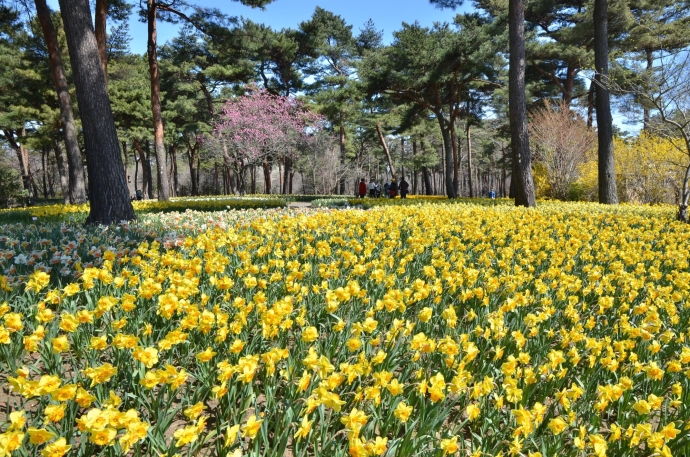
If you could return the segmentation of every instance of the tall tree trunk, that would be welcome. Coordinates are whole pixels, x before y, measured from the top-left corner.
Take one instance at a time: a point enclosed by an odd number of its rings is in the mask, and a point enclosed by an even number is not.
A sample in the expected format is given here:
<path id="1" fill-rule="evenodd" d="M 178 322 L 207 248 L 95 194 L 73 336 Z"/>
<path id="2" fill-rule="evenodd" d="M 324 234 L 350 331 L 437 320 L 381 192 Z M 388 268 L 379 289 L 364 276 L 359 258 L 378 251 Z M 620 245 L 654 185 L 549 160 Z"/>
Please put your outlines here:
<path id="1" fill-rule="evenodd" d="M 524 12 L 524 0 L 510 0 L 509 5 L 509 40 L 510 46 L 509 69 L 509 113 L 511 132 L 511 145 L 513 153 L 513 179 L 515 187 L 515 202 L 516 206 L 536 207 L 536 199 L 532 174 L 526 111 L 525 78 L 525 35 Z"/>
<path id="2" fill-rule="evenodd" d="M 587 126 L 591 128 L 593 126 L 593 122 L 595 91 L 596 86 L 594 81 L 592 81 L 588 92 L 587 103 L 588 108 L 587 113 Z"/>
<path id="3" fill-rule="evenodd" d="M 135 162 L 135 171 L 134 182 L 135 196 L 139 188 L 138 183 L 139 162 L 139 160 L 136 155 L 136 151 L 134 152 Z"/>
<path id="4" fill-rule="evenodd" d="M 375 127 L 377 132 L 380 143 L 384 151 L 389 168 L 391 174 L 394 175 L 396 174 L 395 167 L 394 167 L 391 154 L 381 128 L 378 122 Z"/>
<path id="5" fill-rule="evenodd" d="M 472 175 L 473 171 L 472 164 L 472 155 L 471 132 L 471 125 L 468 120 L 466 127 L 467 144 L 468 154 L 468 176 L 469 176 L 468 180 L 469 194 L 470 198 L 474 198 L 473 182 Z"/>
<path id="6" fill-rule="evenodd" d="M 107 59 L 106 40 L 107 34 L 106 30 L 107 24 L 107 18 L 108 0 L 96 0 L 95 11 L 95 33 L 101 64 L 106 81 L 106 85 L 108 80 L 107 71 Z"/>
<path id="7" fill-rule="evenodd" d="M 85 222 L 96 224 L 112 224 L 124 220 L 132 220 L 136 218 L 129 196 L 116 129 L 106 88 L 106 83 L 100 61 L 89 8 L 89 0 L 59 0 L 75 81 L 77 97 L 81 116 L 88 161 L 90 214 Z"/>
<path id="8" fill-rule="evenodd" d="M 453 119 L 449 123 L 450 131 L 450 135 L 452 148 L 453 158 L 453 186 L 454 192 L 456 197 L 460 195 L 460 156 L 456 134 L 455 127 L 455 123 Z"/>
<path id="9" fill-rule="evenodd" d="M 424 184 L 424 187 L 426 195 L 433 195 L 434 191 L 432 186 L 430 174 L 428 169 L 426 166 L 422 166 L 424 167 L 421 167 L 422 176 Z"/>
<path id="10" fill-rule="evenodd" d="M 194 196 L 198 195 L 198 184 L 195 164 L 196 160 L 195 151 L 193 147 L 192 149 L 188 150 L 188 162 L 190 171 L 191 185 L 191 195 Z"/>
<path id="11" fill-rule="evenodd" d="M 264 188 L 265 194 L 270 195 L 271 193 L 272 182 L 271 181 L 271 165 L 268 160 L 264 160 L 262 164 L 263 171 L 264 175 Z"/>
<path id="12" fill-rule="evenodd" d="M 594 42 L 595 60 L 596 102 L 598 145 L 598 169 L 599 191 L 599 202 L 606 204 L 618 204 L 615 170 L 612 127 L 612 118 L 610 106 L 610 95 L 607 87 L 608 81 L 608 0 L 594 0 Z"/>
<path id="13" fill-rule="evenodd" d="M 449 122 L 444 117 L 441 111 L 435 112 L 442 134 L 444 146 L 444 151 L 443 162 L 445 178 L 445 189 L 446 195 L 450 198 L 456 198 L 457 196 L 455 189 L 453 177 L 454 167 L 453 144 L 451 136 Z"/>
<path id="14" fill-rule="evenodd" d="M 148 42 L 147 48 L 149 65 L 151 89 L 151 104 L 153 117 L 154 137 L 154 150 L 157 162 L 158 192 L 158 201 L 169 201 L 169 191 L 168 176 L 165 171 L 166 167 L 166 153 L 164 143 L 164 129 L 160 96 L 160 77 L 157 59 L 157 6 L 155 0 L 147 0 Z"/>
<path id="15" fill-rule="evenodd" d="M 344 196 L 345 192 L 345 175 L 346 149 L 346 136 L 343 115 L 341 112 L 340 127 L 339 131 L 340 147 L 340 155 L 341 171 L 341 175 L 339 179 L 339 194 Z"/>
<path id="16" fill-rule="evenodd" d="M 65 166 L 63 152 L 59 141 L 56 137 L 54 140 L 54 152 L 57 166 L 60 177 L 60 183 L 64 201 L 65 205 L 70 203 L 69 190 L 69 181 L 67 171 Z"/>
<path id="17" fill-rule="evenodd" d="M 84 203 L 86 199 L 86 189 L 83 170 L 82 157 L 77 136 L 77 131 L 74 118 L 69 91 L 59 47 L 57 34 L 53 24 L 50 11 L 45 0 L 34 0 L 49 56 L 50 66 L 56 89 L 60 110 L 60 118 L 63 130 L 67 154 L 67 161 L 69 173 L 69 191 L 68 196 L 71 203 L 76 204 Z"/>
<path id="18" fill-rule="evenodd" d="M 134 138 L 133 143 L 135 149 L 139 155 L 139 162 L 141 163 L 142 171 L 142 194 L 144 198 L 152 198 L 152 180 L 151 171 L 147 156 L 142 148 L 139 140 Z M 147 142 L 147 150 L 148 148 L 148 140 Z"/>
<path id="19" fill-rule="evenodd" d="M 284 157 L 284 174 L 283 178 L 282 193 L 286 195 L 291 193 L 290 188 L 291 182 L 290 182 L 292 170 L 292 160 L 288 157 Z"/>
<path id="20" fill-rule="evenodd" d="M 41 155 L 42 177 L 41 175 L 42 184 L 43 198 L 46 199 L 48 198 L 48 190 L 46 172 L 46 158 L 47 152 L 44 146 L 41 151 Z"/>
<path id="21" fill-rule="evenodd" d="M 124 171 L 127 182 L 128 186 L 130 182 L 130 181 L 128 173 L 128 165 L 129 167 L 128 160 L 127 145 L 126 141 L 121 141 L 122 151 L 122 155 L 124 159 Z"/>
<path id="22" fill-rule="evenodd" d="M 413 195 L 417 195 L 417 187 L 418 185 L 417 178 L 418 172 L 417 174 L 416 164 L 413 170 L 412 191 Z M 412 141 L 413 159 L 413 163 L 416 163 L 417 153 L 418 153 L 417 146 L 417 142 L 414 136 L 413 135 Z"/>
<path id="23" fill-rule="evenodd" d="M 169 178 L 170 184 L 170 196 L 175 197 L 177 196 L 178 182 L 178 176 L 176 156 L 176 151 L 177 147 L 174 143 L 169 150 L 170 162 L 171 160 L 170 169 L 170 174 Z"/>
<path id="24" fill-rule="evenodd" d="M 646 132 L 650 132 L 650 108 L 645 105 L 643 108 L 643 128 Z M 649 73 L 653 67 L 653 51 L 650 49 L 645 49 L 646 63 L 646 68 Z"/>
<path id="25" fill-rule="evenodd" d="M 502 154 L 502 167 L 501 174 L 502 172 L 501 179 L 501 197 L 505 198 L 507 196 L 506 193 L 507 168 L 507 160 L 506 149 L 504 145 L 501 146 Z"/>

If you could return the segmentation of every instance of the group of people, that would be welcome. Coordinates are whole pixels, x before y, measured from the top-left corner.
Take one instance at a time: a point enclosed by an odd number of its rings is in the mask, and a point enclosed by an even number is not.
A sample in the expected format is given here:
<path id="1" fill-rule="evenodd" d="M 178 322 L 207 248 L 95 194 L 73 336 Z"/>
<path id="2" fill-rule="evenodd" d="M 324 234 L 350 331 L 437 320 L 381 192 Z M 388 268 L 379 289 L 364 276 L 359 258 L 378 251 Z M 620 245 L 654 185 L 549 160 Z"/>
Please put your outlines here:
<path id="1" fill-rule="evenodd" d="M 382 186 L 374 181 L 373 178 L 367 185 L 365 178 L 362 178 L 359 184 L 358 193 L 359 198 L 364 198 L 368 193 L 370 198 L 379 198 L 383 197 L 388 198 L 395 198 L 399 192 L 400 198 L 406 198 L 409 190 L 409 184 L 403 176 L 399 182 L 393 176 L 391 181 L 386 181 Z"/>

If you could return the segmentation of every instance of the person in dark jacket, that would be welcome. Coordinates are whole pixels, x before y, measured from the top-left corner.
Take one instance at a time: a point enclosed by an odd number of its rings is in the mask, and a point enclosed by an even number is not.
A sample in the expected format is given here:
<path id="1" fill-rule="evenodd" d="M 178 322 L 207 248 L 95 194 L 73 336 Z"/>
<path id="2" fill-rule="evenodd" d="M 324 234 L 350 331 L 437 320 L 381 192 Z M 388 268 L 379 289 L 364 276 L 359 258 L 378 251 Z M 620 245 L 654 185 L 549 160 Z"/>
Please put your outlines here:
<path id="1" fill-rule="evenodd" d="M 407 194 L 409 189 L 409 184 L 405 179 L 403 175 L 399 184 L 399 187 L 401 199 L 406 199 Z"/>
<path id="2" fill-rule="evenodd" d="M 390 188 L 390 198 L 394 198 L 397 196 L 398 190 L 398 184 L 394 176 L 391 181 Z"/>

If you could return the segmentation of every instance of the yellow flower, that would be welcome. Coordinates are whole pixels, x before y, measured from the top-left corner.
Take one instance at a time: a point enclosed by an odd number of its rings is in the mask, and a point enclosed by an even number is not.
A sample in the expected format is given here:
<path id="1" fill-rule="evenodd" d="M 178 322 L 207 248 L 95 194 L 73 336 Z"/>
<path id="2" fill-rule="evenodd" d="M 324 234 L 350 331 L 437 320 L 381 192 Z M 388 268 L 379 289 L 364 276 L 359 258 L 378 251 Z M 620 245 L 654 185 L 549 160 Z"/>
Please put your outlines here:
<path id="1" fill-rule="evenodd" d="M 362 341 L 358 338 L 354 337 L 349 339 L 348 339 L 346 343 L 347 348 L 352 352 L 359 350 L 362 346 Z"/>
<path id="2" fill-rule="evenodd" d="M 479 407 L 478 407 L 476 403 L 472 403 L 467 406 L 466 411 L 467 414 L 470 421 L 474 420 L 480 415 L 481 411 Z"/>
<path id="3" fill-rule="evenodd" d="M 361 429 L 365 424 L 366 426 L 368 416 L 365 415 L 363 411 L 354 408 L 348 415 L 341 417 L 341 422 L 348 430 L 352 432 L 352 437 L 358 437 Z"/>
<path id="4" fill-rule="evenodd" d="M 633 404 L 633 408 L 638 414 L 645 415 L 649 414 L 651 411 L 651 407 L 649 403 L 645 400 L 639 400 Z"/>
<path id="5" fill-rule="evenodd" d="M 19 411 L 15 411 L 10 413 L 10 422 L 11 424 L 7 431 L 14 431 L 23 429 L 26 423 L 25 411 L 23 409 Z"/>
<path id="6" fill-rule="evenodd" d="M 459 450 L 459 447 L 457 443 L 457 436 L 453 436 L 452 438 L 448 439 L 442 439 L 440 445 L 444 455 L 453 454 Z"/>
<path id="7" fill-rule="evenodd" d="M 228 447 L 232 445 L 235 441 L 238 433 L 240 429 L 240 425 L 235 425 L 227 428 L 226 431 L 224 443 L 224 447 Z"/>
<path id="8" fill-rule="evenodd" d="M 409 418 L 413 410 L 413 406 L 409 406 L 404 402 L 400 402 L 394 411 L 394 416 L 402 422 L 405 423 Z"/>
<path id="9" fill-rule="evenodd" d="M 257 421 L 256 415 L 251 415 L 248 419 L 244 426 L 242 426 L 242 437 L 248 437 L 251 439 L 255 438 L 261 426 L 263 419 Z"/>
<path id="10" fill-rule="evenodd" d="M 51 339 L 52 349 L 53 353 L 59 354 L 60 353 L 69 351 L 70 345 L 66 335 L 62 335 L 58 337 Z"/>
<path id="11" fill-rule="evenodd" d="M 65 438 L 60 438 L 52 443 L 46 446 L 41 453 L 42 457 L 63 457 L 71 449 L 71 445 L 67 445 Z"/>
<path id="12" fill-rule="evenodd" d="M 117 430 L 107 427 L 102 430 L 92 431 L 88 441 L 101 446 L 105 446 L 111 444 L 115 438 L 117 434 Z"/>
<path id="13" fill-rule="evenodd" d="M 367 445 L 368 450 L 370 455 L 374 455 L 381 456 L 386 452 L 388 439 L 387 437 L 380 437 L 378 435 L 373 443 Z"/>
<path id="14" fill-rule="evenodd" d="M 79 386 L 76 393 L 76 400 L 77 404 L 83 408 L 88 408 L 93 402 L 97 400 L 97 398 L 89 393 L 85 390 Z"/>
<path id="15" fill-rule="evenodd" d="M 192 420 L 196 420 L 201 413 L 202 413 L 204 409 L 204 405 L 203 402 L 199 402 L 191 406 L 184 410 L 184 414 L 188 419 Z"/>
<path id="16" fill-rule="evenodd" d="M 176 440 L 175 446 L 180 447 L 184 446 L 188 444 L 197 440 L 199 433 L 196 426 L 192 425 L 185 427 L 181 429 L 176 430 L 173 435 Z"/>
<path id="17" fill-rule="evenodd" d="M 566 421 L 565 421 L 560 417 L 556 417 L 558 418 L 551 419 L 548 424 L 548 428 L 555 434 L 553 435 L 558 435 L 563 432 L 568 425 Z"/>
<path id="18" fill-rule="evenodd" d="M 308 421 L 308 415 L 305 415 L 302 420 L 301 424 L 297 431 L 295 432 L 294 437 L 299 441 L 304 438 L 306 438 L 310 431 L 313 421 Z"/>
<path id="19" fill-rule="evenodd" d="M 305 328 L 302 333 L 301 340 L 306 343 L 310 343 L 314 341 L 318 338 L 318 331 L 316 327 L 310 326 L 306 328 Z"/>
<path id="20" fill-rule="evenodd" d="M 35 445 L 39 445 L 44 443 L 50 440 L 56 436 L 55 434 L 45 429 L 38 429 L 31 426 L 27 431 L 29 438 L 30 443 Z"/>
<path id="21" fill-rule="evenodd" d="M 38 270 L 32 273 L 26 285 L 26 289 L 37 293 L 41 290 L 47 286 L 50 280 L 50 275 L 42 271 Z"/>
<path id="22" fill-rule="evenodd" d="M 148 368 L 152 368 L 159 361 L 158 352 L 156 348 L 152 347 L 148 347 L 144 348 L 138 346 L 133 350 L 132 355 L 134 359 L 139 361 L 144 364 Z"/>
<path id="23" fill-rule="evenodd" d="M 218 353 L 214 351 L 209 347 L 205 350 L 205 351 L 201 352 L 196 355 L 196 358 L 199 362 L 204 363 L 208 362 Z"/>
<path id="24" fill-rule="evenodd" d="M 44 414 L 46 423 L 54 422 L 56 423 L 62 420 L 64 417 L 66 407 L 66 403 L 62 403 L 58 405 L 48 405 L 45 409 Z"/>
<path id="25" fill-rule="evenodd" d="M 433 312 L 432 308 L 428 307 L 426 307 L 419 311 L 418 317 L 421 322 L 427 322 L 431 319 Z"/>

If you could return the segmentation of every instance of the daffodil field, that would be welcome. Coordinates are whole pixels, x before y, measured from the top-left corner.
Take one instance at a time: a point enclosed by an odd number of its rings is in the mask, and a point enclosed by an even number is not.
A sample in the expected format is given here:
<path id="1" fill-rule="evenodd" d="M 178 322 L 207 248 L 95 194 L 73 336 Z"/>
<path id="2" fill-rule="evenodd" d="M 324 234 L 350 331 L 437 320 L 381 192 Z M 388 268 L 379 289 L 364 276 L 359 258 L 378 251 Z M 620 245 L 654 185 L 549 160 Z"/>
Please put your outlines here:
<path id="1" fill-rule="evenodd" d="M 0 235 L 0 456 L 382 456 L 665 456 L 690 456 L 690 329 L 690 230 L 674 220 L 674 208 L 542 203 L 537 210 L 517 209 L 504 202 L 489 206 L 425 202 L 360 210 L 261 210 L 171 213 L 144 216 L 134 223 L 88 229 L 75 224 L 46 223 L 3 225 Z"/>

